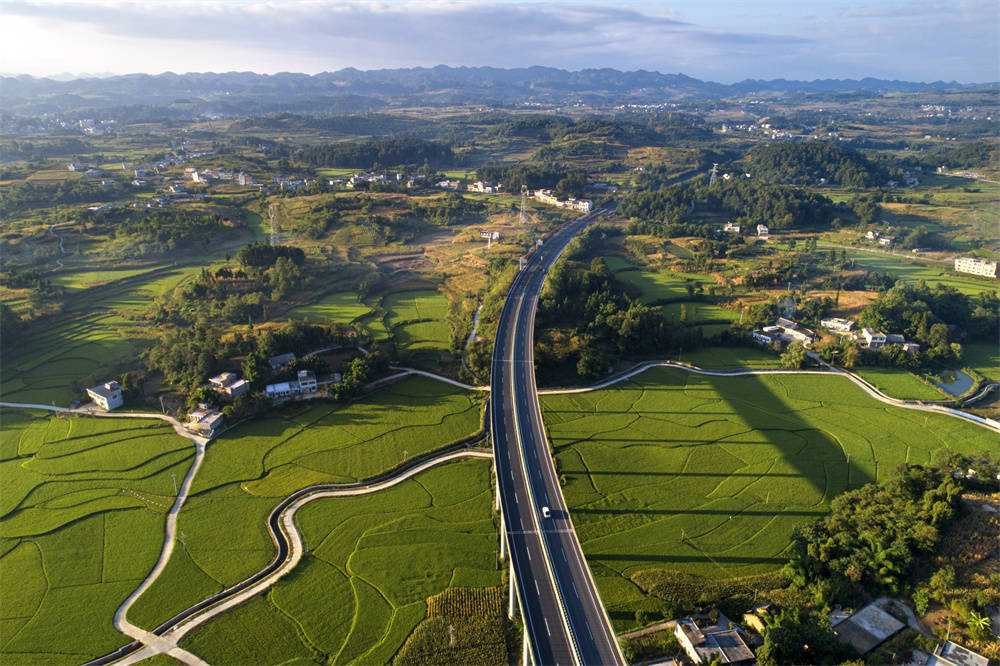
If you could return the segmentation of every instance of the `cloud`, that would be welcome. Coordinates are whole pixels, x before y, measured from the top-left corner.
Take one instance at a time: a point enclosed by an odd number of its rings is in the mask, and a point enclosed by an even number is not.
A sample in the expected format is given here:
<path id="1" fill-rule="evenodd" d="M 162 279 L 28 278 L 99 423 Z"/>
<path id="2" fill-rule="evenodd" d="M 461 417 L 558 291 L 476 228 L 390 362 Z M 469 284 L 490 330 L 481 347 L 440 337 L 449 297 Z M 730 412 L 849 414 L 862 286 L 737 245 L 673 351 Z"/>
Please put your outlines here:
<path id="1" fill-rule="evenodd" d="M 498 3 L 478 1 L 410 1 L 391 4 L 357 1 L 312 0 L 279 4 L 268 2 L 131 2 L 10 0 L 0 4 L 5 15 L 46 22 L 56 32 L 84 26 L 100 34 L 125 39 L 141 36 L 174 42 L 190 49 L 224 45 L 267 51 L 286 60 L 329 61 L 331 69 L 337 65 L 388 66 L 447 63 L 476 65 L 521 66 L 540 64 L 571 67 L 592 66 L 662 66 L 686 49 L 709 45 L 714 49 L 768 43 L 774 45 L 800 43 L 802 38 L 761 34 L 712 31 L 677 19 L 665 12 L 642 11 L 605 4 Z"/>
<path id="2" fill-rule="evenodd" d="M 826 15 L 774 11 L 745 14 L 742 0 L 718 0 L 720 8 L 705 9 L 703 0 L 670 0 L 671 8 L 656 0 L 639 4 L 600 0 L 574 0 L 557 4 L 540 0 L 298 0 L 282 2 L 263 0 L 0 0 L 0 60 L 7 70 L 40 73 L 76 70 L 132 72 L 252 70 L 262 72 L 292 71 L 315 72 L 351 66 L 366 69 L 444 64 L 507 67 L 543 65 L 567 68 L 655 69 L 723 81 L 745 78 L 800 78 L 886 76 L 923 80 L 942 78 L 979 81 L 995 78 L 996 22 L 988 0 L 947 1 L 926 0 L 869 10 L 858 0 L 850 0 L 846 18 L 842 6 L 826 8 Z"/>

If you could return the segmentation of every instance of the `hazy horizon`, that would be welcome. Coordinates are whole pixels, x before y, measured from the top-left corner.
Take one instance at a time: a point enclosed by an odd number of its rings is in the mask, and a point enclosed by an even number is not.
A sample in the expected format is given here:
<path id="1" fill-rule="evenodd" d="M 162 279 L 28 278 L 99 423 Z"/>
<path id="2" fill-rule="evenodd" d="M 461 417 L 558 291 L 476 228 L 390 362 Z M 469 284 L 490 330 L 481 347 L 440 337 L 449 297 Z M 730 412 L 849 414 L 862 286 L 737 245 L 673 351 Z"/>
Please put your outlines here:
<path id="1" fill-rule="evenodd" d="M 0 56 L 4 71 L 35 76 L 64 76 L 67 72 L 112 74 L 180 72 L 317 73 L 351 67 L 368 70 L 445 65 L 511 68 L 538 65 L 570 70 L 605 68 L 682 73 L 702 80 L 731 83 L 747 79 L 877 79 L 982 83 L 999 81 L 998 6 L 995 0 L 898 0 L 873 8 L 861 0 L 844 0 L 821 5 L 785 0 L 754 4 L 734 0 L 612 3 L 608 0 L 583 0 L 557 4 L 528 0 L 414 0 L 371 2 L 364 0 L 320 0 L 277 2 L 254 0 L 117 2 L 113 0 L 4 0 L 0 2 Z"/>

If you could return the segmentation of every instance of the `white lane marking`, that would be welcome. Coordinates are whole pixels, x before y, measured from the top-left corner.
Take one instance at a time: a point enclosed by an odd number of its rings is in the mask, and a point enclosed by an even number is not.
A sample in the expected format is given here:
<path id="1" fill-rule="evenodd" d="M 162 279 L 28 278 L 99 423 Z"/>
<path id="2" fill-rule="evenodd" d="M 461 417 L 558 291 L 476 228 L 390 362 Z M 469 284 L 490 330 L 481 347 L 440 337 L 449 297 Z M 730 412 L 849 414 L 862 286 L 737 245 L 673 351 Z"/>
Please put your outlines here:
<path id="1" fill-rule="evenodd" d="M 575 582 L 571 581 L 571 585 L 574 593 L 577 598 L 579 598 L 579 594 L 575 585 Z"/>
<path id="2" fill-rule="evenodd" d="M 565 549 L 564 549 L 562 550 L 561 551 L 562 556 L 564 560 L 564 561 L 568 563 L 568 559 L 566 555 Z M 569 530 L 564 530 L 567 531 Z"/>
<path id="3" fill-rule="evenodd" d="M 538 584 L 537 579 L 533 579 L 534 584 L 536 588 L 536 594 L 537 592 L 540 596 L 540 589 Z M 530 558 L 530 550 L 529 552 L 529 560 Z"/>
<path id="4" fill-rule="evenodd" d="M 551 631 L 548 624 L 547 619 L 547 618 L 543 616 L 543 620 L 545 624 L 547 635 L 548 633 L 551 637 Z"/>

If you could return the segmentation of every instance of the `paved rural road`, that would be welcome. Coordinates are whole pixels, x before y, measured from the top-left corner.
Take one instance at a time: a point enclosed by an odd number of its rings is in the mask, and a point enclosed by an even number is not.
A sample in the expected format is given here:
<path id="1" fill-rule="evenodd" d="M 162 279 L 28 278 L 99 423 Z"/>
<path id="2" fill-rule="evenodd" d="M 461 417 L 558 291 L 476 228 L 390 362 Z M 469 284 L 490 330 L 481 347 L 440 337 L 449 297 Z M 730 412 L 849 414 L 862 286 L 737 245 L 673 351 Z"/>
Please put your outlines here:
<path id="1" fill-rule="evenodd" d="M 590 386 L 571 388 L 550 389 L 539 391 L 539 395 L 552 395 L 582 393 L 602 389 L 633 377 L 655 367 L 670 367 L 696 374 L 711 376 L 732 377 L 759 375 L 795 375 L 812 374 L 840 376 L 854 383 L 876 400 L 895 407 L 932 412 L 954 417 L 1000 433 L 1000 422 L 965 412 L 929 401 L 898 399 L 886 395 L 865 379 L 856 374 L 844 369 L 829 365 L 820 361 L 827 369 L 756 369 L 734 370 L 709 370 L 681 362 L 665 360 L 644 362 L 614 377 Z M 984 385 L 976 397 L 980 397 L 994 386 L 993 382 Z"/>
<path id="2" fill-rule="evenodd" d="M 905 259 L 947 264 L 953 264 L 955 257 L 940 259 L 933 258 L 911 253 L 909 254 L 898 253 L 884 250 L 880 250 L 873 248 L 855 247 L 844 245 L 821 242 L 817 242 L 817 248 L 833 248 L 871 253 Z"/>
<path id="3" fill-rule="evenodd" d="M 321 498 L 364 495 L 390 488 L 431 468 L 452 461 L 469 458 L 492 459 L 490 451 L 469 448 L 469 442 L 449 447 L 408 461 L 401 467 L 364 482 L 344 484 L 317 484 L 297 491 L 278 504 L 268 517 L 266 525 L 276 549 L 275 557 L 266 567 L 242 581 L 202 601 L 174 616 L 150 632 L 151 638 L 132 643 L 84 665 L 93 666 L 112 663 L 122 666 L 138 663 L 160 653 L 166 653 L 188 663 L 199 666 L 205 663 L 196 656 L 177 647 L 185 635 L 197 627 L 238 606 L 265 591 L 297 565 L 305 551 L 301 535 L 295 522 L 295 513 L 304 505 Z"/>
<path id="4" fill-rule="evenodd" d="M 624 664 L 624 658 L 576 536 L 564 499 L 544 431 L 537 397 L 533 363 L 533 328 L 537 301 L 548 271 L 575 234 L 597 215 L 597 211 L 560 229 L 533 254 L 512 285 L 498 323 L 491 381 L 491 421 L 499 497 L 504 517 L 504 526 L 529 646 L 534 664 Z M 551 518 L 543 518 L 542 507 L 550 507 Z"/>

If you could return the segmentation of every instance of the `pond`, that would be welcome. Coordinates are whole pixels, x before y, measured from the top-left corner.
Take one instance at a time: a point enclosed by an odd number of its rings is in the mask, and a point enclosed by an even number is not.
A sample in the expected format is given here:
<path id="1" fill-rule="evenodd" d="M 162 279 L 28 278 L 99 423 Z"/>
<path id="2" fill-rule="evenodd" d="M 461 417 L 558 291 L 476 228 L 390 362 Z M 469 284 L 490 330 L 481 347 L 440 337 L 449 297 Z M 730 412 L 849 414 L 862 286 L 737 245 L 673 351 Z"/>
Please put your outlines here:
<path id="1" fill-rule="evenodd" d="M 946 370 L 939 373 L 943 382 L 936 382 L 936 385 L 951 396 L 959 396 L 970 390 L 975 384 L 975 380 L 963 372 L 956 370 Z"/>

